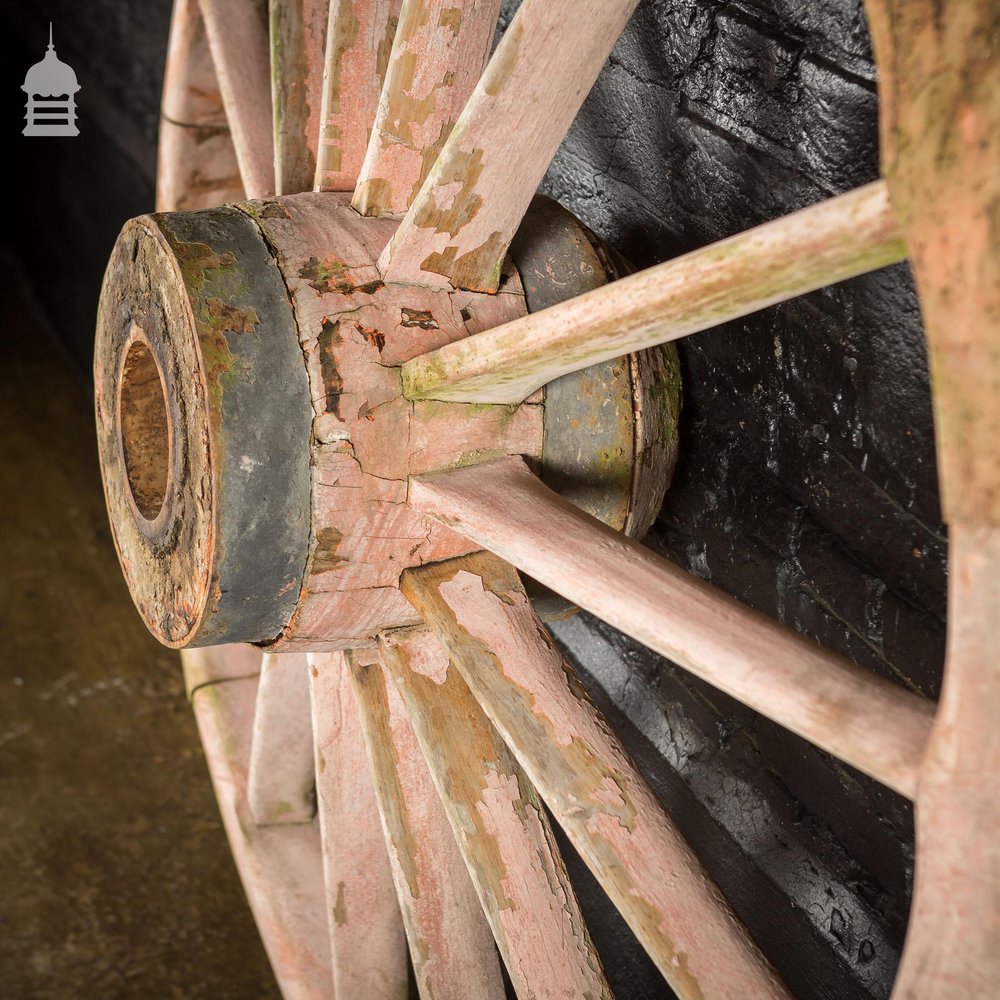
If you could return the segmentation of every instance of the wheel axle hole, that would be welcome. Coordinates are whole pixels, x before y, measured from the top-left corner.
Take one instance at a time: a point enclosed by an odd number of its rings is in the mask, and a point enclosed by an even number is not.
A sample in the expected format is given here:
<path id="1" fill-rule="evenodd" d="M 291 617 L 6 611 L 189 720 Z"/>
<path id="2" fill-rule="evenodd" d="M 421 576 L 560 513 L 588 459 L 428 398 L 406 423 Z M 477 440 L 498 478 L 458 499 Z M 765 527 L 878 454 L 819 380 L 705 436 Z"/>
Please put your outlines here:
<path id="1" fill-rule="evenodd" d="M 129 348 L 122 371 L 120 387 L 120 423 L 126 477 L 136 508 L 145 519 L 152 521 L 157 517 L 164 503 L 169 478 L 170 460 L 170 435 L 165 388 L 153 354 L 143 341 L 135 341 Z"/>

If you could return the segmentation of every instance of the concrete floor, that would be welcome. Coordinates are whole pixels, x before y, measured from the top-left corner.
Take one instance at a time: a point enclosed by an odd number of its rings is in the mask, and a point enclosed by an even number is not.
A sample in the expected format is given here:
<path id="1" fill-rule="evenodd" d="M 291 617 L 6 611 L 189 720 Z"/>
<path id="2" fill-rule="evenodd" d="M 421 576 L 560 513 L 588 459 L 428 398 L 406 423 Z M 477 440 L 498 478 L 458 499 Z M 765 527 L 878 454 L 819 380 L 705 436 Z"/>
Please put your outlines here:
<path id="1" fill-rule="evenodd" d="M 183 687 L 179 659 L 150 638 L 132 606 L 120 573 L 108 529 L 99 478 L 89 390 L 69 364 L 26 294 L 12 261 L 0 257 L 0 279 L 6 294 L 0 349 L 0 431 L 4 460 L 0 466 L 0 634 L 6 637 L 0 667 L 0 996 L 7 998 L 269 998 L 278 994 L 229 854 Z"/>

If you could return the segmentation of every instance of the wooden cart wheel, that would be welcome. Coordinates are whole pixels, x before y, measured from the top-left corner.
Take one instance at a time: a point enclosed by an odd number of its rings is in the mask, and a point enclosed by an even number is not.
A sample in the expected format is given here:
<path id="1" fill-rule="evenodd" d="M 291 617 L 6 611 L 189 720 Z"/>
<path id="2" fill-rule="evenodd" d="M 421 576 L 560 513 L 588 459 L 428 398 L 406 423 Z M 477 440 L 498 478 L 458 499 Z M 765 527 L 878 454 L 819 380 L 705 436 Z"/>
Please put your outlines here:
<path id="1" fill-rule="evenodd" d="M 501 959 L 520 997 L 598 997 L 610 994 L 548 822 L 553 815 L 679 998 L 780 997 L 789 995 L 562 660 L 538 617 L 579 606 L 917 802 L 918 867 L 910 928 L 894 997 L 986 997 L 1000 979 L 1000 806 L 993 789 L 998 760 L 1000 519 L 998 297 L 998 8 L 988 0 L 867 0 L 881 77 L 883 180 L 626 278 L 613 255 L 567 212 L 532 195 L 637 0 L 526 0 L 490 57 L 500 0 L 271 0 L 269 12 L 241 0 L 175 0 L 164 97 L 157 213 L 128 222 L 110 258 L 99 312 L 95 372 L 102 469 L 116 545 L 137 609 L 158 639 L 183 651 L 186 679 L 235 858 L 281 988 L 286 997 L 405 997 L 409 956 L 421 997 L 502 997 Z M 920 290 L 931 360 L 942 490 L 952 538 L 948 657 L 943 700 L 936 706 L 814 645 L 683 572 L 637 542 L 657 511 L 674 459 L 679 382 L 669 341 L 903 258 L 908 252 Z"/>

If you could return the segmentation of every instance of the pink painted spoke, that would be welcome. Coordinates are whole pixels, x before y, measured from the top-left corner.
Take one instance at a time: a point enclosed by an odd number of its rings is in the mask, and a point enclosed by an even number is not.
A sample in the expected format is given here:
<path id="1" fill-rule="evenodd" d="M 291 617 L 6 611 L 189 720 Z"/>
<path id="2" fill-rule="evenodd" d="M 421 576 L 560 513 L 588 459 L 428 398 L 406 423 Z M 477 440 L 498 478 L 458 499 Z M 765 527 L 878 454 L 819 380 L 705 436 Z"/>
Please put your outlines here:
<path id="1" fill-rule="evenodd" d="M 451 661 L 580 854 L 679 998 L 689 1000 L 716 997 L 790 1000 L 790 996 L 711 881 L 702 866 L 567 667 L 535 613 L 513 567 L 487 552 L 405 571 L 400 587 L 449 650 Z"/>
<path id="2" fill-rule="evenodd" d="M 456 669 L 451 669 L 447 652 L 429 630 L 408 628 L 380 635 L 380 649 L 406 710 L 511 980 L 519 997 L 592 997 L 596 1000 L 610 1000 L 610 993 L 545 813 L 534 788 L 488 720 Z"/>
<path id="3" fill-rule="evenodd" d="M 334 996 L 372 1000 L 407 1000 L 408 988 L 405 935 L 394 886 L 347 661 L 343 653 L 309 655 L 313 724 L 315 737 L 317 804 L 322 838 L 326 904 L 332 955 Z"/>
<path id="4" fill-rule="evenodd" d="M 248 798 L 254 817 L 259 824 L 310 822 L 314 814 L 315 794 L 314 756 L 307 659 L 304 653 L 264 654 L 260 675 L 254 719 L 248 783 Z"/>
<path id="5" fill-rule="evenodd" d="M 409 945 L 411 960 L 421 997 L 427 1000 L 503 1000 L 505 995 L 499 960 L 490 929 L 396 687 L 375 652 L 361 650 L 348 657 L 395 884 Z"/>
<path id="6" fill-rule="evenodd" d="M 521 459 L 511 458 L 412 480 L 410 503 L 509 561 L 553 590 L 731 695 L 905 795 L 912 797 L 934 714 L 934 704 L 841 658 L 724 594 L 562 500 L 531 473 Z"/>
<path id="7" fill-rule="evenodd" d="M 352 191 L 356 185 L 377 111 L 384 76 L 395 33 L 402 0 L 330 0 L 322 90 L 318 155 L 314 183 L 315 191 Z"/>
<path id="8" fill-rule="evenodd" d="M 263 198 L 274 194 L 272 119 L 269 66 L 269 49 L 267 27 L 261 6 L 241 0 L 200 0 L 207 33 L 246 195 L 251 198 Z"/>
<path id="9" fill-rule="evenodd" d="M 709 328 L 813 290 L 901 260 L 905 255 L 884 182 L 876 182 L 602 287 L 555 306 L 413 359 L 404 366 L 404 389 L 408 397 L 471 402 L 516 403 L 558 376 Z"/>
<path id="10" fill-rule="evenodd" d="M 636 0 L 524 0 L 427 178 L 379 262 L 386 281 L 447 285 L 479 291 L 495 291 L 499 284 L 501 263 L 511 240 L 551 160 L 636 5 Z"/>
<path id="11" fill-rule="evenodd" d="M 319 133 L 323 70 L 329 0 L 270 0 L 271 86 L 274 121 L 274 161 L 275 193 L 280 195 L 312 190 L 315 173 Z"/>
<path id="12" fill-rule="evenodd" d="M 369 145 L 354 197 L 354 205 L 363 215 L 384 216 L 404 213 L 427 176 L 485 67 L 499 14 L 500 0 L 472 0 L 459 6 L 452 0 L 407 0 L 403 5 Z"/>

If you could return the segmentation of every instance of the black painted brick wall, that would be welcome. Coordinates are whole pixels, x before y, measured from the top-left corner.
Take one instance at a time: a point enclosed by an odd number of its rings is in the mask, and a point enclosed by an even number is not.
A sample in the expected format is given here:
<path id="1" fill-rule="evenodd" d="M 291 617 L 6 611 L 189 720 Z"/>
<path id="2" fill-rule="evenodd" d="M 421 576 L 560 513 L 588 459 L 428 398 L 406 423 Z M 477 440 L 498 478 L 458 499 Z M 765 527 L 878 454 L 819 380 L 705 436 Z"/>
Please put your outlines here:
<path id="1" fill-rule="evenodd" d="M 919 310 L 907 267 L 901 264 L 698 335 L 680 345 L 685 386 L 681 463 L 649 544 L 700 577 L 875 671 L 933 697 L 938 692 L 943 656 L 947 543 L 939 514 L 928 381 Z M 643 0 L 545 179 L 544 187 L 642 268 L 877 178 L 876 76 L 860 0 Z M 582 615 L 555 630 L 633 751 L 651 782 L 797 995 L 818 1000 L 888 996 L 903 934 L 912 876 L 912 813 L 908 803 L 592 619 Z M 12 10 L 6 120 L 20 131 L 20 73 L 41 55 L 50 16 L 60 53 L 80 76 L 81 137 L 42 148 L 13 140 L 16 195 L 6 239 L 20 255 L 58 331 L 85 371 L 102 265 L 123 219 L 151 208 L 156 112 L 168 20 L 167 1 L 103 0 L 86 5 L 50 0 L 45 8 Z M 655 974 L 591 886 L 585 893 L 611 980 L 621 998 L 663 995 Z M 505 25 L 518 4 L 507 2 L 500 24 Z"/>

